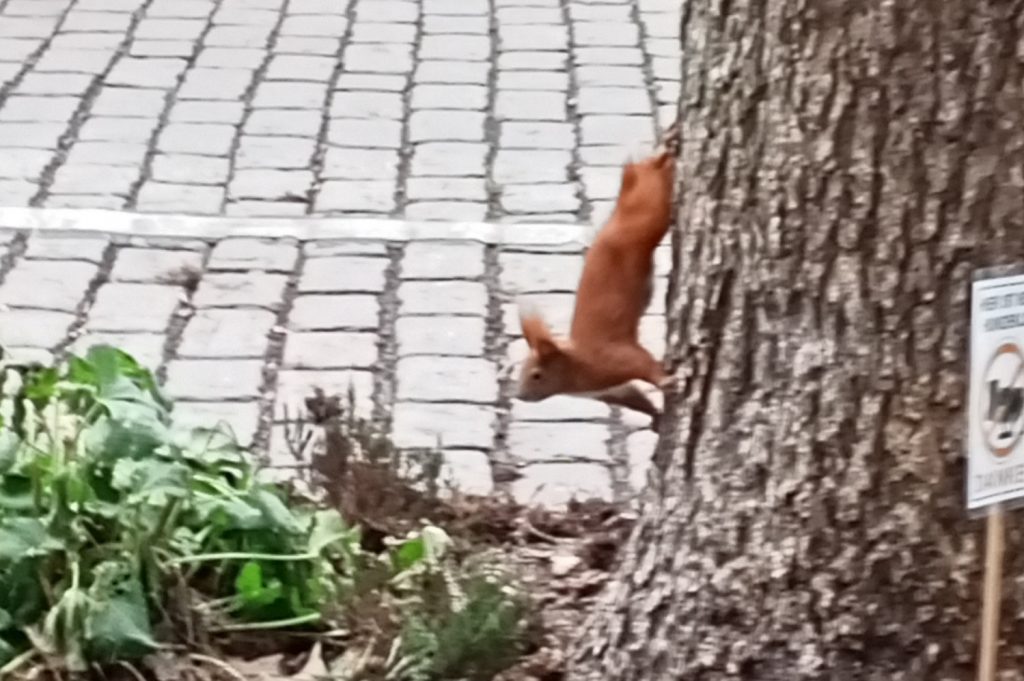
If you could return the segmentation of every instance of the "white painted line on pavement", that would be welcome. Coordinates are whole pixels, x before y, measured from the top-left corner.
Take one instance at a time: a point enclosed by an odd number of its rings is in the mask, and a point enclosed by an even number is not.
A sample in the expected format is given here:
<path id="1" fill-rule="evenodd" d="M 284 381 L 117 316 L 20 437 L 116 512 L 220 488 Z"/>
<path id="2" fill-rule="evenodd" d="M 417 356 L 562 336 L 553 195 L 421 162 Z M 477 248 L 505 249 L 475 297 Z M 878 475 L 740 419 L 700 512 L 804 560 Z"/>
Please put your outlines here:
<path id="1" fill-rule="evenodd" d="M 214 240 L 229 237 L 255 237 L 294 238 L 301 241 L 327 239 L 406 241 L 421 240 L 470 240 L 491 244 L 531 246 L 585 244 L 590 242 L 593 230 L 589 225 L 557 224 L 415 221 L 391 219 L 328 217 L 282 218 L 248 218 L 145 213 L 98 209 L 0 207 L 0 229 L 76 232 L 96 232 L 146 237 L 176 237 Z"/>

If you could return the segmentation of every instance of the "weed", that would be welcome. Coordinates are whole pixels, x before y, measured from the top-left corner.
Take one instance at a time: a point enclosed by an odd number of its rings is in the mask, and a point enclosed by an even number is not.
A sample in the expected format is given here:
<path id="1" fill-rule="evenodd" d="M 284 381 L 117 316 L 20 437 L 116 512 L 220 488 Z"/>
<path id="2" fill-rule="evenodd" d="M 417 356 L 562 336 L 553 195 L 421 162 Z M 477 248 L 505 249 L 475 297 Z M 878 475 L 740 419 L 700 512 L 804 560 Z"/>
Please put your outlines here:
<path id="1" fill-rule="evenodd" d="M 269 627 L 312 623 L 321 620 L 320 604 L 337 598 L 349 579 L 345 571 L 358 544 L 358 531 L 345 525 L 337 511 L 290 510 L 279 488 L 256 482 L 255 468 L 227 431 L 216 429 L 185 430 L 174 426 L 169 406 L 150 374 L 124 352 L 98 345 L 84 357 L 72 356 L 62 369 L 7 364 L 0 367 L 0 392 L 6 396 L 0 409 L 0 660 L 8 660 L 30 645 L 43 656 L 59 658 L 70 671 L 83 671 L 90 662 L 134 658 L 156 648 L 151 624 L 175 609 L 164 587 L 180 578 L 207 587 L 204 619 L 215 624 L 227 619 Z"/>
<path id="2" fill-rule="evenodd" d="M 298 500 L 281 484 L 263 483 L 254 460 L 224 427 L 187 429 L 174 423 L 172 408 L 150 373 L 124 352 L 98 345 L 54 368 L 6 361 L 0 347 L 0 677 L 31 664 L 83 673 L 98 664 L 136 661 L 170 644 L 209 651 L 211 638 L 299 628 L 312 635 L 331 629 L 347 642 L 330 669 L 333 679 L 406 681 L 487 680 L 515 659 L 524 637 L 526 602 L 512 587 L 510 578 L 485 561 L 461 561 L 443 529 L 417 521 L 414 531 L 381 530 L 372 519 L 383 513 L 424 509 L 406 480 L 397 480 L 402 461 L 386 434 L 353 416 L 352 403 L 318 393 L 306 403 L 314 423 L 323 430 L 324 444 L 312 461 L 329 500 L 325 506 Z"/>

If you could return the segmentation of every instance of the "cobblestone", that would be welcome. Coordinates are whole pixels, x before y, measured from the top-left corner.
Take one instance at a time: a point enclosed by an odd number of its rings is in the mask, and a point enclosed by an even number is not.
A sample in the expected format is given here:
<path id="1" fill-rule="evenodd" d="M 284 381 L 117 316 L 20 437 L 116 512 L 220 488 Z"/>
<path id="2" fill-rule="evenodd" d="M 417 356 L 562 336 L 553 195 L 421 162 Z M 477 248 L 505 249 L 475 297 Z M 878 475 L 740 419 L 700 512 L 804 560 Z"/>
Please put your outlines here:
<path id="1" fill-rule="evenodd" d="M 462 401 L 478 403 L 494 403 L 497 399 L 497 378 L 494 364 L 484 359 L 474 358 L 430 356 L 416 356 L 399 359 L 397 367 L 398 379 L 397 399 L 430 402 Z"/>
<path id="2" fill-rule="evenodd" d="M 141 332 L 159 333 L 166 329 L 169 319 L 181 300 L 183 292 L 175 286 L 154 284 L 132 283 L 111 283 L 100 288 L 95 302 L 90 310 L 86 328 L 90 331 Z"/>
<path id="3" fill-rule="evenodd" d="M 460 199 L 477 200 L 486 200 L 488 196 L 484 179 L 450 177 L 434 178 L 413 177 L 408 180 L 406 187 L 406 196 L 411 200 L 456 200 Z"/>
<path id="4" fill-rule="evenodd" d="M 99 235 L 92 237 L 55 237 L 43 236 L 30 240 L 25 252 L 25 257 L 29 259 L 44 260 L 80 260 L 97 264 L 101 262 L 109 240 L 105 236 Z"/>
<path id="5" fill-rule="evenodd" d="M 376 296 L 359 294 L 347 295 L 314 294 L 298 296 L 295 300 L 289 318 L 291 328 L 299 331 L 342 330 L 377 331 L 379 323 L 380 307 Z"/>
<path id="6" fill-rule="evenodd" d="M 487 495 L 492 493 L 494 488 L 492 469 L 487 455 L 482 451 L 450 449 L 443 451 L 442 458 L 441 480 L 444 485 L 449 485 L 459 492 L 465 494 Z"/>
<path id="7" fill-rule="evenodd" d="M 0 178 L 33 179 L 38 177 L 50 162 L 51 154 L 46 151 L 31 149 L 8 149 L 4 152 L 4 163 L 0 165 Z"/>
<path id="8" fill-rule="evenodd" d="M 523 122 L 504 122 L 501 127 L 501 142 L 503 147 L 509 149 L 572 149 L 575 143 L 574 133 L 571 125 L 563 123 Z"/>
<path id="9" fill-rule="evenodd" d="M 28 309 L 14 309 L 16 310 L 0 311 L 0 346 L 9 347 L 25 347 L 49 349 L 61 342 L 75 319 L 73 314 L 52 311 Z"/>
<path id="10" fill-rule="evenodd" d="M 261 360 L 174 360 L 168 364 L 167 378 L 165 389 L 169 397 L 178 400 L 214 401 L 229 400 L 254 400 L 258 394 L 262 378 L 263 364 Z"/>
<path id="11" fill-rule="evenodd" d="M 485 62 L 473 62 L 434 60 L 421 61 L 415 71 L 414 79 L 415 83 L 456 83 L 486 85 L 491 65 Z"/>
<path id="12" fill-rule="evenodd" d="M 411 220 L 446 221 L 483 221 L 489 209 L 486 203 L 475 203 L 459 201 L 421 201 L 409 203 L 406 208 L 406 217 Z"/>
<path id="13" fill-rule="evenodd" d="M 399 285 L 398 292 L 401 312 L 408 314 L 456 314 L 483 315 L 486 308 L 488 297 L 486 288 L 482 283 L 442 281 L 444 282 L 406 282 Z"/>
<path id="14" fill-rule="evenodd" d="M 403 114 L 403 107 L 402 96 L 398 93 L 366 91 L 337 92 L 333 99 L 330 112 L 332 117 L 341 118 L 369 119 L 384 118 L 396 120 L 401 119 Z M 310 112 L 315 113 L 319 116 L 319 112 Z"/>
<path id="15" fill-rule="evenodd" d="M 295 267 L 299 251 L 298 244 L 278 241 L 246 238 L 229 238 L 219 242 L 212 252 L 207 267 L 210 271 L 223 270 L 234 270 L 276 272 L 291 272 Z"/>
<path id="16" fill-rule="evenodd" d="M 242 120 L 244 112 L 244 105 L 240 102 L 208 101 L 183 101 L 175 104 L 170 111 L 169 120 L 176 123 L 220 123 L 235 124 Z"/>
<path id="17" fill-rule="evenodd" d="M 573 161 L 570 151 L 532 150 L 509 149 L 498 152 L 493 168 L 493 177 L 496 182 L 514 184 L 514 183 L 527 184 L 531 182 L 568 182 L 569 167 Z"/>
<path id="18" fill-rule="evenodd" d="M 153 160 L 151 177 L 157 185 L 170 184 L 221 185 L 225 183 L 230 174 L 230 161 L 226 158 L 219 158 L 189 154 L 158 154 Z M 147 186 L 146 198 L 156 200 L 156 194 Z M 216 196 L 220 196 L 219 191 Z"/>
<path id="19" fill-rule="evenodd" d="M 130 192 L 132 184 L 138 179 L 138 169 L 131 167 L 118 167 L 99 164 L 62 165 L 57 171 L 51 189 L 52 193 L 107 195 L 127 196 Z"/>
<path id="20" fill-rule="evenodd" d="M 52 122 L 65 123 L 70 120 L 78 106 L 79 100 L 73 97 L 12 96 L 7 99 L 4 106 L 0 111 L 0 122 Z"/>
<path id="21" fill-rule="evenodd" d="M 254 273 L 213 273 L 203 277 L 194 298 L 194 303 L 198 308 L 209 307 L 235 307 L 239 306 L 260 307 L 275 310 L 281 308 L 284 288 L 288 277 L 282 274 Z"/>
<path id="22" fill-rule="evenodd" d="M 298 287 L 301 293 L 379 293 L 383 291 L 388 262 L 385 258 L 340 256 L 316 258 L 308 261 Z"/>
<path id="23" fill-rule="evenodd" d="M 328 128 L 328 140 L 331 145 L 372 148 L 398 149 L 402 142 L 402 125 L 399 121 L 383 120 L 333 119 Z"/>
<path id="24" fill-rule="evenodd" d="M 450 0 L 251 0 L 78 0 L 58 32 L 66 2 L 8 0 L 0 13 L 0 129 L 0 205 L 123 209 L 191 214 L 270 217 L 248 234 L 273 235 L 305 214 L 338 217 L 369 231 L 380 217 L 441 221 L 489 221 L 506 235 L 541 233 L 529 222 L 599 222 L 609 213 L 626 156 L 648 147 L 675 115 L 681 53 L 677 38 L 680 8 L 666 1 Z M 30 234 L 26 249 L 14 248 L 0 283 L 0 339 L 23 355 L 47 359 L 50 351 L 105 340 L 127 348 L 154 368 L 170 357 L 166 378 L 183 418 L 226 418 L 248 442 L 267 415 L 280 420 L 262 364 L 322 367 L 308 370 L 281 368 L 276 392 L 299 401 L 315 376 L 337 389 L 353 377 L 361 394 L 360 414 L 377 419 L 390 416 L 402 447 L 445 445 L 444 466 L 466 486 L 487 491 L 494 486 L 488 454 L 496 445 L 522 477 L 496 486 L 520 498 L 561 504 L 573 494 L 611 495 L 611 479 L 639 484 L 654 444 L 645 419 L 581 398 L 524 404 L 498 392 L 497 366 L 523 353 L 515 302 L 539 306 L 557 332 L 569 328 L 580 250 L 570 245 L 486 246 L 476 242 L 423 241 L 444 226 L 381 224 L 382 235 L 417 234 L 410 243 L 366 239 L 307 242 L 250 238 L 207 243 L 129 237 L 77 243 L 79 236 Z M 641 323 L 641 340 L 656 354 L 663 352 L 665 277 L 659 277 L 649 313 Z M 666 273 L 665 250 L 659 256 L 658 273 Z"/>
<path id="25" fill-rule="evenodd" d="M 150 182 L 145 184 L 140 191 L 136 203 L 140 209 L 159 212 L 214 215 L 218 213 L 224 201 L 224 188 L 217 186 L 199 186 L 184 184 Z"/>
<path id="26" fill-rule="evenodd" d="M 284 353 L 284 366 L 288 368 L 301 369 L 371 368 L 377 362 L 377 334 L 349 332 L 325 331 L 323 332 L 297 332 L 289 334 Z"/>
<path id="27" fill-rule="evenodd" d="M 78 139 L 111 142 L 148 143 L 157 125 L 156 119 L 121 117 L 97 117 L 87 120 L 79 131 Z"/>
<path id="28" fill-rule="evenodd" d="M 259 424 L 259 403 L 255 401 L 243 402 L 220 402 L 178 401 L 174 406 L 174 414 L 175 422 L 185 427 L 201 428 L 224 427 L 234 434 L 242 446 L 250 446 Z"/>
<path id="29" fill-rule="evenodd" d="M 485 348 L 485 329 L 484 320 L 479 317 L 404 316 L 398 319 L 396 326 L 396 333 L 399 357 L 418 355 L 483 357 Z"/>
<path id="30" fill-rule="evenodd" d="M 199 311 L 189 320 L 177 352 L 179 357 L 192 359 L 199 358 L 262 358 L 266 352 L 268 334 L 276 321 L 276 316 L 271 311 L 244 309 L 206 309 Z"/>
<path id="31" fill-rule="evenodd" d="M 440 242 L 421 241 L 412 243 L 406 248 L 402 263 L 401 278 L 406 279 L 434 279 L 439 280 L 462 279 L 475 279 L 484 275 L 484 249 L 482 244 L 467 242 L 446 243 Z"/>
<path id="32" fill-rule="evenodd" d="M 439 442 L 446 448 L 471 448 L 488 449 L 493 445 L 494 433 L 494 409 L 474 404 L 400 402 L 395 403 L 392 436 L 396 445 L 405 448 L 435 447 Z"/>
<path id="33" fill-rule="evenodd" d="M 58 141 L 63 132 L 64 126 L 53 123 L 0 123 L 0 147 L 21 147 L 45 149 L 55 149 Z"/>
<path id="34" fill-rule="evenodd" d="M 369 181 L 329 181 L 324 183 L 315 204 L 318 211 L 330 214 L 339 212 L 360 213 L 388 213 L 394 210 L 396 203 L 396 181 L 371 180 Z"/>
<path id="35" fill-rule="evenodd" d="M 247 169 L 237 171 L 230 184 L 230 195 L 233 199 L 292 200 L 305 199 L 313 180 L 313 173 L 309 170 Z"/>
<path id="36" fill-rule="evenodd" d="M 485 114 L 467 111 L 421 110 L 412 112 L 409 122 L 409 137 L 411 142 L 438 141 L 484 141 L 484 130 Z"/>
<path id="37" fill-rule="evenodd" d="M 167 153 L 184 153 L 213 156 L 227 156 L 230 151 L 234 136 L 234 126 L 225 124 L 189 123 L 170 123 L 163 131 L 157 143 L 158 150 Z"/>
<path id="38" fill-rule="evenodd" d="M 368 180 L 394 179 L 397 177 L 399 158 L 393 150 L 363 149 L 333 148 L 328 150 L 324 163 L 322 176 L 329 179 Z"/>
<path id="39" fill-rule="evenodd" d="M 253 168 L 286 169 L 308 169 L 316 150 L 316 143 L 314 139 L 302 139 L 291 137 L 264 137 L 253 135 L 243 135 L 240 139 L 234 167 L 239 170 Z"/>
<path id="40" fill-rule="evenodd" d="M 496 105 L 496 116 L 502 120 L 522 120 L 563 121 L 567 119 L 566 100 L 565 94 L 559 92 L 522 90 L 521 91 L 499 92 Z"/>
<path id="41" fill-rule="evenodd" d="M 501 204 L 507 212 L 512 214 L 523 213 L 554 213 L 562 211 L 573 212 L 577 209 L 580 203 L 575 185 L 569 184 L 554 184 L 536 185 L 524 184 L 522 185 L 508 185 L 503 188 L 501 199 Z"/>
<path id="42" fill-rule="evenodd" d="M 97 266 L 90 263 L 66 261 L 25 260 L 9 272 L 0 287 L 0 306 L 34 308 L 67 312 L 74 312 L 84 293 L 97 271 Z"/>
<path id="43" fill-rule="evenodd" d="M 487 145 L 482 143 L 464 142 L 429 142 L 416 145 L 412 156 L 411 169 L 413 176 L 440 176 L 473 177 L 483 176 L 486 170 Z"/>
<path id="44" fill-rule="evenodd" d="M 412 89 L 412 108 L 417 109 L 448 109 L 483 110 L 487 108 L 488 95 L 487 88 L 480 85 L 467 85 L 421 84 Z"/>

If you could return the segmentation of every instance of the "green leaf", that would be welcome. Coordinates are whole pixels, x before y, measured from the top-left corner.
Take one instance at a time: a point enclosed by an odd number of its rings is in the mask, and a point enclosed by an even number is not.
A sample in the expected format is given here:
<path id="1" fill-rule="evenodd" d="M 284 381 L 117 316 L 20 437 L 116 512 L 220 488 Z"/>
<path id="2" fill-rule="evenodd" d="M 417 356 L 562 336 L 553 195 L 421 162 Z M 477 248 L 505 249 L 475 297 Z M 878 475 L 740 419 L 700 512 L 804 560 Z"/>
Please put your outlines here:
<path id="1" fill-rule="evenodd" d="M 117 418 L 112 415 L 101 417 L 88 427 L 84 435 L 86 450 L 100 460 L 109 462 L 124 459 L 140 459 L 151 458 L 154 454 L 166 441 L 166 428 L 155 418 L 142 418 L 135 420 L 128 418 Z M 125 411 L 132 408 L 139 409 L 136 405 L 129 405 L 127 409 L 115 408 L 115 412 L 123 416 Z"/>
<path id="2" fill-rule="evenodd" d="M 59 374 L 55 368 L 38 368 L 27 372 L 24 377 L 24 384 L 22 390 L 24 398 L 33 401 L 39 407 L 55 397 L 56 393 L 56 386 L 59 380 Z"/>
<path id="3" fill-rule="evenodd" d="M 243 567 L 235 581 L 236 592 L 241 598 L 245 606 L 249 608 L 259 608 L 270 604 L 279 599 L 282 593 L 282 586 L 279 580 L 271 580 L 265 585 L 262 566 L 257 561 L 249 561 Z"/>
<path id="4" fill-rule="evenodd" d="M 314 514 L 307 549 L 311 555 L 318 555 L 328 546 L 342 540 L 348 545 L 353 541 L 358 541 L 359 535 L 357 528 L 351 528 L 347 526 L 340 513 L 334 509 L 319 510 Z M 346 546 L 346 551 L 350 550 L 350 546 Z"/>
<path id="5" fill-rule="evenodd" d="M 50 605 L 42 589 L 40 575 L 40 561 L 36 559 L 19 560 L 0 572 L 0 605 L 13 619 L 16 626 L 21 627 L 37 623 Z"/>
<path id="6" fill-rule="evenodd" d="M 238 444 L 237 439 L 227 427 L 200 428 L 187 428 L 176 424 L 171 431 L 171 441 L 174 447 L 179 449 L 184 459 L 215 470 L 221 474 L 237 479 L 244 477 L 250 467 L 242 449 Z"/>
<path id="7" fill-rule="evenodd" d="M 396 572 L 401 573 L 420 564 L 436 565 L 441 559 L 451 543 L 449 536 L 441 529 L 432 525 L 427 525 L 421 531 L 419 535 L 408 539 L 399 544 L 393 553 L 393 562 Z"/>
<path id="8" fill-rule="evenodd" d="M 0 510 L 15 512 L 22 512 L 35 509 L 31 478 L 24 475 L 8 474 L 0 478 Z"/>
<path id="9" fill-rule="evenodd" d="M 27 557 L 40 556 L 64 549 L 63 543 L 49 535 L 45 526 L 39 519 L 22 517 L 9 517 L 0 521 L 0 562 L 16 561 Z"/>
<path id="10" fill-rule="evenodd" d="M 85 622 L 85 639 L 90 657 L 95 660 L 105 661 L 138 658 L 157 649 L 158 645 L 153 636 L 142 588 L 137 578 L 130 577 L 120 582 L 113 594 L 94 595 Z"/>
<path id="11" fill-rule="evenodd" d="M 296 534 L 301 531 L 298 523 L 295 517 L 278 496 L 274 494 L 264 487 L 254 489 L 252 495 L 254 506 L 260 509 L 264 517 L 274 529 L 289 533 Z"/>
<path id="12" fill-rule="evenodd" d="M 7 472 L 16 464 L 16 456 L 21 444 L 21 439 L 12 431 L 6 429 L 0 428 L 0 475 Z"/>
<path id="13" fill-rule="evenodd" d="M 262 569 L 259 563 L 255 561 L 250 561 L 245 563 L 236 578 L 235 583 L 236 590 L 241 594 L 248 594 L 256 592 L 262 588 Z"/>
<path id="14" fill-rule="evenodd" d="M 152 505 L 163 506 L 172 498 L 181 498 L 187 496 L 189 483 L 189 468 L 181 463 L 150 459 L 146 460 L 121 459 L 114 466 L 111 479 L 112 486 L 116 489 L 130 493 L 129 503 L 143 502 Z"/>
<path id="15" fill-rule="evenodd" d="M 195 509 L 202 522 L 222 526 L 226 529 L 243 530 L 254 530 L 264 528 L 266 523 L 264 516 L 260 510 L 240 499 L 233 497 L 208 497 L 195 500 Z"/>
<path id="16" fill-rule="evenodd" d="M 151 372 L 142 366 L 130 355 L 122 350 L 103 344 L 91 346 L 87 352 L 86 359 L 95 368 L 97 384 L 100 388 L 101 395 L 110 398 L 127 399 L 129 395 L 135 394 L 131 399 L 145 402 L 159 407 L 166 412 L 170 406 L 161 393 Z M 134 392 L 125 387 L 126 383 L 134 387 Z"/>
<path id="17" fill-rule="evenodd" d="M 426 555 L 425 543 L 422 537 L 416 537 L 405 541 L 400 544 L 393 554 L 393 560 L 395 571 L 399 573 L 403 572 L 422 562 Z"/>
<path id="18" fill-rule="evenodd" d="M 10 643 L 2 638 L 0 638 L 0 667 L 1 667 L 14 659 L 18 652 Z"/>

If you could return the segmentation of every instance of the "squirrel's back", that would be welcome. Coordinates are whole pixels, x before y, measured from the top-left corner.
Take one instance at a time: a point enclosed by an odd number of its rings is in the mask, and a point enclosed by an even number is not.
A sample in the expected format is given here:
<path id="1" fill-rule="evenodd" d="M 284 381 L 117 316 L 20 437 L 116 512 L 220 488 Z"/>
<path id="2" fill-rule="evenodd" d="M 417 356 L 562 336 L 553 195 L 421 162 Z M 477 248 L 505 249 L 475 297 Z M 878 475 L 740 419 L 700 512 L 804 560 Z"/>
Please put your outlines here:
<path id="1" fill-rule="evenodd" d="M 653 253 L 667 233 L 671 220 L 672 197 L 675 165 L 673 156 L 667 152 L 642 161 L 627 163 L 624 168 L 620 192 L 614 211 L 588 250 L 578 288 L 570 338 L 576 346 L 613 341 L 636 341 L 640 319 L 649 304 L 652 290 Z"/>

